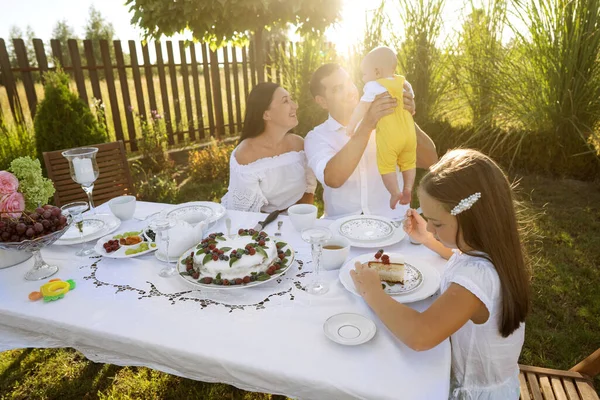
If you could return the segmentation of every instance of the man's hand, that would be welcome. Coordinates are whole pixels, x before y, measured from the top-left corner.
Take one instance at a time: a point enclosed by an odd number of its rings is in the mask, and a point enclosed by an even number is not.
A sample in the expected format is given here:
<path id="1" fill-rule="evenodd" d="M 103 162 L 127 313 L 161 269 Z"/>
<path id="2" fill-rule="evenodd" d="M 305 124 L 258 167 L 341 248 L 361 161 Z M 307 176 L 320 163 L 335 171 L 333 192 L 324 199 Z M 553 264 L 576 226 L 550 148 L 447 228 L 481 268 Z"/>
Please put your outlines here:
<path id="1" fill-rule="evenodd" d="M 385 92 L 376 96 L 360 125 L 359 130 L 368 132 L 370 133 L 375 127 L 378 121 L 383 117 L 392 114 L 398 103 L 397 100 L 391 97 L 388 92 Z"/>
<path id="2" fill-rule="evenodd" d="M 405 110 L 410 111 L 411 115 L 415 115 L 416 111 L 416 105 L 414 101 L 414 94 L 411 85 L 406 81 L 404 82 L 403 101 L 403 106 Z"/>

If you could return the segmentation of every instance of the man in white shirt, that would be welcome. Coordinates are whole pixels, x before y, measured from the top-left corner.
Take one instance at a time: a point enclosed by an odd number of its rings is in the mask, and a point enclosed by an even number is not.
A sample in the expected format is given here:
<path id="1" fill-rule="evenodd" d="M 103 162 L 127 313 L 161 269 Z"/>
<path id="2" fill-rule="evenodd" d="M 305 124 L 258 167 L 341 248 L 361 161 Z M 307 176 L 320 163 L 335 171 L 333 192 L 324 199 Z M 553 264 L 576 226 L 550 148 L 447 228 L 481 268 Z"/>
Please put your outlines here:
<path id="1" fill-rule="evenodd" d="M 385 94 L 377 96 L 356 132 L 351 138 L 346 135 L 345 128 L 359 100 L 359 93 L 347 72 L 337 64 L 325 64 L 315 71 L 310 82 L 311 93 L 319 105 L 329 112 L 329 119 L 315 128 L 305 136 L 305 151 L 309 165 L 324 188 L 325 217 L 338 218 L 350 215 L 368 214 L 379 215 L 397 219 L 404 216 L 408 206 L 397 205 L 396 209 L 392 210 L 389 205 L 389 195 L 383 183 L 377 167 L 375 135 L 372 134 L 378 120 L 384 116 L 392 113 L 397 104 L 396 100 Z M 417 168 L 427 168 L 437 161 L 436 149 L 432 140 L 415 124 L 417 136 Z M 411 87 L 407 84 L 404 96 L 404 108 L 414 113 L 414 101 Z M 403 187 L 402 175 L 398 173 L 399 187 Z"/>

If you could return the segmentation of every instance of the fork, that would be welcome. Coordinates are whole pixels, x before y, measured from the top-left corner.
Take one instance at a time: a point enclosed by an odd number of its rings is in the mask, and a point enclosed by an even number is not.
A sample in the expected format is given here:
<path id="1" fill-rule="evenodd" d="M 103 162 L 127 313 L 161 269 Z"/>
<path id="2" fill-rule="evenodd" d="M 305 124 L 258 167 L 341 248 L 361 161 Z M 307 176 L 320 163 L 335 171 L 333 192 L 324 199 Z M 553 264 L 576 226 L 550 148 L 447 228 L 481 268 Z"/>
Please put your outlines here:
<path id="1" fill-rule="evenodd" d="M 394 227 L 398 228 L 402 227 L 403 222 L 408 218 L 405 215 L 404 217 L 398 220 L 392 220 L 391 222 Z M 422 211 L 420 207 L 415 210 L 418 214 L 422 214 Z"/>

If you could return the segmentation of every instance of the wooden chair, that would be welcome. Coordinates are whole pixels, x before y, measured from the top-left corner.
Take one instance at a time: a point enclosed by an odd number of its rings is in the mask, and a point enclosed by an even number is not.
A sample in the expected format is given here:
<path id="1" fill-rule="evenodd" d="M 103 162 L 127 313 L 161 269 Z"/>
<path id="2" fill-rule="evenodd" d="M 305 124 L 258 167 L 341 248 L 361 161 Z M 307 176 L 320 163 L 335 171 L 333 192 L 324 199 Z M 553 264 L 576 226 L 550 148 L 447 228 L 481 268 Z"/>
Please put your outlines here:
<path id="1" fill-rule="evenodd" d="M 600 373 L 600 348 L 584 360 L 572 368 L 568 371 L 557 370 L 523 365 L 519 365 L 520 369 L 520 384 L 521 400 L 599 400 L 599 397 L 593 386 L 593 378 Z"/>
<path id="2" fill-rule="evenodd" d="M 122 195 L 135 195 L 135 192 L 123 142 L 115 142 L 86 146 L 99 148 L 96 158 L 99 170 L 99 176 L 94 186 L 93 195 L 94 204 L 97 206 L 115 197 Z M 54 205 L 61 206 L 70 202 L 82 200 L 87 201 L 87 196 L 79 185 L 72 180 L 67 159 L 63 157 L 61 151 L 43 152 L 44 161 L 48 176 L 54 183 L 56 190 L 54 197 Z"/>

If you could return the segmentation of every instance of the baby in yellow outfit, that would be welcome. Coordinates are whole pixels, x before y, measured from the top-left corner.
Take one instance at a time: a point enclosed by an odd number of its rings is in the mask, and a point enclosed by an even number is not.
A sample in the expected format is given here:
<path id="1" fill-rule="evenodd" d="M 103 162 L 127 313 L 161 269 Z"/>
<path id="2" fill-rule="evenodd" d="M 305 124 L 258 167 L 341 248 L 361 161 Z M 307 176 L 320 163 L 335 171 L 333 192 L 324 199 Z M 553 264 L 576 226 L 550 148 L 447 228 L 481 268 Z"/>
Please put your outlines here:
<path id="1" fill-rule="evenodd" d="M 405 77 L 395 74 L 397 60 L 395 52 L 387 47 L 378 47 L 368 53 L 361 63 L 364 85 L 364 93 L 359 104 L 356 108 L 347 127 L 347 135 L 352 135 L 368 110 L 376 95 L 387 91 L 394 98 L 398 99 L 398 105 L 393 113 L 380 119 L 376 127 L 377 165 L 385 186 L 391 196 L 390 201 L 390 208 L 395 209 L 397 203 L 410 204 L 416 172 L 416 133 L 413 119 L 411 114 L 403 108 L 403 92 Z M 395 167 L 398 166 L 403 176 L 403 191 L 400 190 Z"/>

